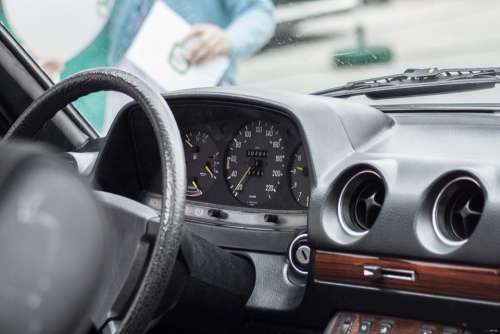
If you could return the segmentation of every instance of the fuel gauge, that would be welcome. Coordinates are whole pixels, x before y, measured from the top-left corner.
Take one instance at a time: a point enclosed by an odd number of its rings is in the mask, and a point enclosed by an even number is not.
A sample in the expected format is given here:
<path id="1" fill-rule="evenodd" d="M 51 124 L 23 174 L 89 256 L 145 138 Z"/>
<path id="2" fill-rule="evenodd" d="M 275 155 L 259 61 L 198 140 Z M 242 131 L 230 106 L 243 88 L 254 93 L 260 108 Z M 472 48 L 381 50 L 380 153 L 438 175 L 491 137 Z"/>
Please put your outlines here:
<path id="1" fill-rule="evenodd" d="M 220 154 L 215 143 L 207 132 L 199 131 L 191 131 L 184 134 L 183 138 L 187 173 L 187 190 L 186 195 L 189 197 L 197 197 L 201 196 L 209 190 L 219 175 L 220 171 Z"/>

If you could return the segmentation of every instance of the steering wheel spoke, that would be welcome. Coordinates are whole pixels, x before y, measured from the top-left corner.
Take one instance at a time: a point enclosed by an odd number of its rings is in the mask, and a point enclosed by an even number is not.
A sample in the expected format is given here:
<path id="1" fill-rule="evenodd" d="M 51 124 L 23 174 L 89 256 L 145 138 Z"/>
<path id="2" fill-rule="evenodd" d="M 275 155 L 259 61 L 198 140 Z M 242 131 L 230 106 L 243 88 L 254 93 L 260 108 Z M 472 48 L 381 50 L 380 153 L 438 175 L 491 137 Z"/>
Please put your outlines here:
<path id="1" fill-rule="evenodd" d="M 103 278 L 103 290 L 93 317 L 94 322 L 101 328 L 111 321 L 121 321 L 125 314 L 147 268 L 147 263 L 152 251 L 158 230 L 160 217 L 158 211 L 125 197 L 105 192 L 96 192 L 98 198 L 103 205 L 107 220 L 108 241 L 107 246 L 107 257 L 111 259 L 106 270 L 106 274 Z"/>

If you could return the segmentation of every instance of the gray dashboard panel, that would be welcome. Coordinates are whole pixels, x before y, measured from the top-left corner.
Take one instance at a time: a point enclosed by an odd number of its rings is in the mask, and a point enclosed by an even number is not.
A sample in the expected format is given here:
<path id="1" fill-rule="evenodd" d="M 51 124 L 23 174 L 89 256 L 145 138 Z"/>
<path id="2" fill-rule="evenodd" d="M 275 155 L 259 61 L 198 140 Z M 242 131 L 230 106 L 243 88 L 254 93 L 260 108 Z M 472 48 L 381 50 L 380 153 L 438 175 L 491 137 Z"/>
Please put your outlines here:
<path id="1" fill-rule="evenodd" d="M 331 98 L 266 91 L 248 90 L 240 88 L 199 89 L 175 92 L 165 95 L 168 102 L 199 101 L 232 102 L 272 109 L 286 115 L 296 124 L 305 147 L 311 173 L 311 199 L 307 218 L 309 238 L 314 249 L 415 259 L 496 267 L 500 262 L 498 258 L 500 229 L 495 219 L 500 215 L 499 170 L 500 160 L 495 154 L 496 142 L 500 142 L 500 117 L 492 110 L 467 110 L 457 108 L 457 112 L 419 107 L 424 111 L 390 108 L 385 113 L 372 107 Z M 301 306 L 306 314 L 320 314 L 316 321 L 325 322 L 337 309 L 358 309 L 406 316 L 454 320 L 458 313 L 463 321 L 473 322 L 476 327 L 482 327 L 482 319 L 497 311 L 498 304 L 481 301 L 447 299 L 430 295 L 398 293 L 326 284 L 308 284 Z M 473 176 L 486 191 L 486 203 L 481 221 L 469 241 L 462 246 L 454 248 L 441 247 L 429 225 L 429 207 L 427 197 L 437 180 L 444 175 L 457 171 Z M 383 177 L 387 191 L 384 205 L 375 224 L 369 233 L 359 238 L 349 238 L 340 230 L 334 193 L 338 187 L 338 179 L 348 168 L 362 164 L 377 170 Z M 285 231 L 237 228 L 224 225 L 223 221 L 187 219 L 188 228 L 218 245 L 232 249 L 258 253 L 279 259 L 298 230 L 291 229 Z M 255 264 L 265 274 L 272 273 L 258 260 Z M 303 299 L 298 288 L 297 300 Z M 311 275 L 308 283 L 314 283 Z"/>
<path id="2" fill-rule="evenodd" d="M 387 194 L 384 206 L 373 228 L 363 237 L 353 242 L 344 242 L 334 227 L 338 222 L 338 216 L 333 208 L 334 204 L 329 196 L 313 214 L 317 215 L 310 226 L 313 241 L 317 248 L 410 258 L 414 258 L 488 266 L 499 266 L 498 258 L 500 230 L 496 224 L 499 211 L 498 174 L 499 161 L 494 151 L 495 143 L 500 142 L 500 118 L 495 114 L 426 114 L 392 114 L 395 124 L 391 130 L 381 136 L 381 140 L 355 152 L 330 173 L 328 183 L 333 186 L 338 175 L 349 166 L 361 163 L 370 165 L 380 171 L 386 182 Z M 437 180 L 450 173 L 471 175 L 481 183 L 486 192 L 486 202 L 483 215 L 475 231 L 467 242 L 460 247 L 448 248 L 440 243 L 429 226 L 431 209 L 428 204 L 430 191 Z"/>
<path id="3" fill-rule="evenodd" d="M 187 98 L 208 98 L 243 101 L 273 106 L 286 112 L 296 123 L 306 144 L 312 172 L 312 191 L 308 217 L 308 226 L 312 244 L 317 249 L 402 257 L 488 266 L 498 266 L 500 262 L 497 254 L 500 250 L 500 229 L 495 222 L 500 212 L 500 194 L 497 187 L 500 161 L 494 154 L 495 143 L 500 142 L 500 119 L 495 113 L 407 113 L 384 113 L 371 107 L 336 99 L 274 92 L 248 91 L 242 88 L 185 91 L 167 95 L 167 99 Z M 466 173 L 476 178 L 485 189 L 487 198 L 482 218 L 474 234 L 463 246 L 451 249 L 439 244 L 432 232 L 426 225 L 428 219 L 426 199 L 431 188 L 441 176 L 454 172 Z M 387 189 L 385 204 L 373 228 L 361 238 L 349 239 L 340 232 L 335 200 L 331 193 L 336 190 L 335 186 L 338 176 L 348 168 L 362 164 L 370 166 L 382 173 Z"/>
<path id="4" fill-rule="evenodd" d="M 447 112 L 407 113 L 384 113 L 371 107 L 331 98 L 275 92 L 248 91 L 243 88 L 199 89 L 170 93 L 165 96 L 169 102 L 184 100 L 200 101 L 209 100 L 244 103 L 257 106 L 271 107 L 287 115 L 296 125 L 305 144 L 311 170 L 311 202 L 308 212 L 308 226 L 311 242 L 316 249 L 339 251 L 469 264 L 495 267 L 500 264 L 499 247 L 500 228 L 495 224 L 500 212 L 500 194 L 497 187 L 500 161 L 494 153 L 495 143 L 500 142 L 500 119 L 496 113 L 453 113 Z M 439 244 L 428 226 L 426 197 L 433 184 L 442 176 L 455 171 L 465 172 L 474 177 L 483 185 L 487 198 L 482 219 L 471 238 L 461 247 L 449 249 Z M 340 232 L 333 193 L 338 176 L 348 168 L 363 163 L 377 169 L 382 175 L 387 187 L 387 192 L 385 204 L 374 226 L 369 233 L 358 239 L 349 239 Z"/>

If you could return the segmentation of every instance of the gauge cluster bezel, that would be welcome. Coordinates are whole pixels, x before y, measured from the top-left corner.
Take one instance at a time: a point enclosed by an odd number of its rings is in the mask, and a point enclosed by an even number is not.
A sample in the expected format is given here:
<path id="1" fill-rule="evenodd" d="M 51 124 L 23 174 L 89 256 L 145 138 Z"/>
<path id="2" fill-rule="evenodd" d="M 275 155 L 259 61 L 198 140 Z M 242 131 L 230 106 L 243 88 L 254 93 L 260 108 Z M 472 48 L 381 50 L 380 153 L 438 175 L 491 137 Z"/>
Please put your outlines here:
<path id="1" fill-rule="evenodd" d="M 247 210 L 258 209 L 295 211 L 303 211 L 307 210 L 296 201 L 290 187 L 291 183 L 289 170 L 291 165 L 294 153 L 302 143 L 297 127 L 287 115 L 275 109 L 241 103 L 210 101 L 194 101 L 172 101 L 171 105 L 180 128 L 182 132 L 191 131 L 203 131 L 208 133 L 217 146 L 218 150 L 221 154 L 222 167 L 221 172 L 222 178 L 218 178 L 207 192 L 201 196 L 188 198 L 189 201 L 235 207 L 242 207 Z M 239 200 L 232 195 L 227 179 L 227 172 L 224 166 L 232 140 L 237 136 L 239 131 L 247 124 L 258 121 L 267 122 L 276 126 L 280 132 L 283 142 L 285 156 L 283 174 L 280 185 L 272 198 L 257 205 L 251 206 Z"/>
<path id="2" fill-rule="evenodd" d="M 295 200 L 291 187 L 291 180 L 290 169 L 295 152 L 303 143 L 300 133 L 295 123 L 284 112 L 273 108 L 236 102 L 196 99 L 177 99 L 169 102 L 178 123 L 181 135 L 190 132 L 202 131 L 208 134 L 215 144 L 222 164 L 219 175 L 210 188 L 199 197 L 187 197 L 188 202 L 235 208 L 249 212 L 263 210 L 304 213 L 308 210 Z M 257 205 L 251 206 L 239 200 L 233 196 L 226 179 L 227 175 L 224 166 L 230 143 L 240 130 L 246 124 L 259 120 L 271 123 L 278 127 L 283 139 L 284 168 L 280 186 L 271 199 Z M 155 170 L 154 154 L 145 149 L 151 145 L 145 141 L 145 137 L 137 132 L 136 139 L 140 147 L 138 160 L 142 162 L 140 173 L 145 192 L 158 193 L 160 181 Z M 130 122 L 136 126 L 142 121 L 137 119 Z M 131 113 L 139 116 L 130 116 L 140 118 L 139 113 Z"/>

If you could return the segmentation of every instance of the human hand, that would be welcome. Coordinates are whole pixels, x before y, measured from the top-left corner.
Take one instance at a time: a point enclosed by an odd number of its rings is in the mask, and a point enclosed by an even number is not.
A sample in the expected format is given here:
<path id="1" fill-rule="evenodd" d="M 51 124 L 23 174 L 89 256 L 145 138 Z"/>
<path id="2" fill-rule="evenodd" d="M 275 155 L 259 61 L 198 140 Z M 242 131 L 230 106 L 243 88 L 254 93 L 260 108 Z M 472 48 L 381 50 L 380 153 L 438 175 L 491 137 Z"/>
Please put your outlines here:
<path id="1" fill-rule="evenodd" d="M 192 47 L 188 48 L 186 56 L 187 60 L 192 64 L 201 64 L 219 55 L 228 55 L 231 49 L 230 43 L 226 37 L 225 32 L 220 28 L 214 25 L 208 24 L 199 24 L 193 26 L 185 41 L 196 40 Z"/>

